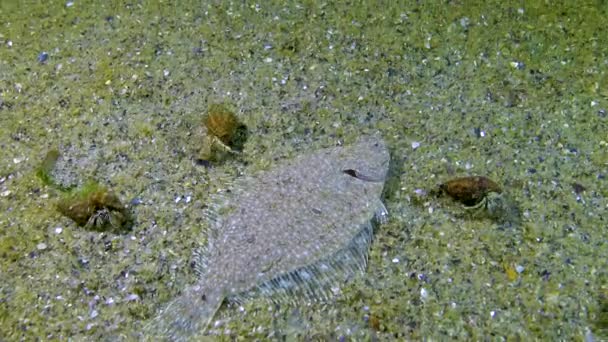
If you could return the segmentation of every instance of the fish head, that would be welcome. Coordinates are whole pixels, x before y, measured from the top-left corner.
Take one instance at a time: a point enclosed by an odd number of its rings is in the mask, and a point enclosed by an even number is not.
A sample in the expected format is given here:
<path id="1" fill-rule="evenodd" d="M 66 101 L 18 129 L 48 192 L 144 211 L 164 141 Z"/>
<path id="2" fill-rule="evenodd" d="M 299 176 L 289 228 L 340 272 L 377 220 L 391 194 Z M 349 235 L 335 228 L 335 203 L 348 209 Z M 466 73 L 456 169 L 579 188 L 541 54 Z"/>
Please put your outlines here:
<path id="1" fill-rule="evenodd" d="M 346 175 L 362 181 L 383 183 L 386 178 L 390 161 L 390 155 L 387 146 L 379 134 L 359 138 L 354 144 L 344 147 L 340 152 L 338 158 L 341 171 Z"/>

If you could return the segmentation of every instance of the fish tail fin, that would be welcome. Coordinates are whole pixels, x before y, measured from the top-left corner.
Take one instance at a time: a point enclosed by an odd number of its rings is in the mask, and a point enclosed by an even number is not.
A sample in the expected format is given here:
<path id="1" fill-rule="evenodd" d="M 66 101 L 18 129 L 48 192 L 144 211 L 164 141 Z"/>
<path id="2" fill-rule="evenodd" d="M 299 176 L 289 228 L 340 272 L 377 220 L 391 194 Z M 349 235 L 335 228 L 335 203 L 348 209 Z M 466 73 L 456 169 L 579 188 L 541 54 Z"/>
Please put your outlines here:
<path id="1" fill-rule="evenodd" d="M 187 341 L 204 332 L 222 303 L 224 298 L 221 290 L 211 288 L 198 284 L 193 286 L 186 288 L 182 294 L 173 300 L 164 308 L 160 314 L 147 324 L 144 330 L 145 336 L 155 340 L 159 339 L 167 339 L 171 341 Z"/>

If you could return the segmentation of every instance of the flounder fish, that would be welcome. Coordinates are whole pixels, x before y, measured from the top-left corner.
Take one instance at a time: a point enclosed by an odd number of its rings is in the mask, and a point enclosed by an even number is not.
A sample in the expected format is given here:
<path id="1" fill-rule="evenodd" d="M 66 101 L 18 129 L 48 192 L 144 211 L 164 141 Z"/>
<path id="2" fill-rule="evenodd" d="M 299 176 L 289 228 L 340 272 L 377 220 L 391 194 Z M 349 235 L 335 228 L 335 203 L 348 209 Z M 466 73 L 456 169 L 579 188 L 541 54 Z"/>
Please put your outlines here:
<path id="1" fill-rule="evenodd" d="M 363 136 L 352 145 L 326 148 L 283 162 L 268 170 L 236 180 L 230 192 L 220 195 L 211 216 L 206 248 L 195 253 L 196 269 L 200 280 L 187 288 L 147 325 L 146 335 L 179 341 L 203 334 L 224 300 L 239 302 L 263 295 L 277 302 L 296 302 L 301 299 L 316 300 L 327 299 L 331 292 L 331 286 L 347 280 L 356 274 L 364 271 L 373 231 L 371 222 L 374 218 L 381 223 L 386 221 L 388 213 L 380 200 L 390 160 L 389 152 L 383 140 L 377 135 Z"/>

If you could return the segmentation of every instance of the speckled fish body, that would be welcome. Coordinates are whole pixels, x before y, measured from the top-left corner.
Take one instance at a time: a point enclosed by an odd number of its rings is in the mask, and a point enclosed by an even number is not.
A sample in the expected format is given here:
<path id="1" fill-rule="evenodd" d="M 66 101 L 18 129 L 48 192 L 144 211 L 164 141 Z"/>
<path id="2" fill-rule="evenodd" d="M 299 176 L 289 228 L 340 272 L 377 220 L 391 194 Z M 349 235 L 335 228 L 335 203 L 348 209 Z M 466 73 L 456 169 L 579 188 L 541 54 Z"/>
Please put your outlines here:
<path id="1" fill-rule="evenodd" d="M 150 325 L 152 334 L 175 340 L 185 340 L 205 329 L 224 300 L 240 301 L 261 295 L 279 301 L 291 301 L 302 297 L 315 300 L 325 298 L 331 285 L 345 280 L 356 272 L 364 270 L 373 230 L 371 223 L 373 217 L 382 222 L 388 215 L 380 199 L 390 159 L 385 143 L 378 135 L 361 137 L 355 144 L 322 149 L 285 162 L 269 170 L 237 180 L 230 193 L 219 196 L 211 224 L 207 247 L 197 254 L 197 268 L 200 278 L 196 284 L 188 288 L 164 310 Z"/>

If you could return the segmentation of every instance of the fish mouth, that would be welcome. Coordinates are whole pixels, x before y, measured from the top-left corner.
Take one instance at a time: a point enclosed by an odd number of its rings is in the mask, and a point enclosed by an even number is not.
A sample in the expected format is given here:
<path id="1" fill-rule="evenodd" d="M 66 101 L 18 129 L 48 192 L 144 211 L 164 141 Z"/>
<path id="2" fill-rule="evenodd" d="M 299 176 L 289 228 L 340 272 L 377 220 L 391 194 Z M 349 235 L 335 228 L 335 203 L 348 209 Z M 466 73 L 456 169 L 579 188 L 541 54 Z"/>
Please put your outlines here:
<path id="1" fill-rule="evenodd" d="M 342 172 L 352 177 L 368 182 L 383 182 L 385 181 L 385 177 L 376 176 L 372 175 L 367 175 L 360 172 L 354 169 L 343 169 Z"/>

